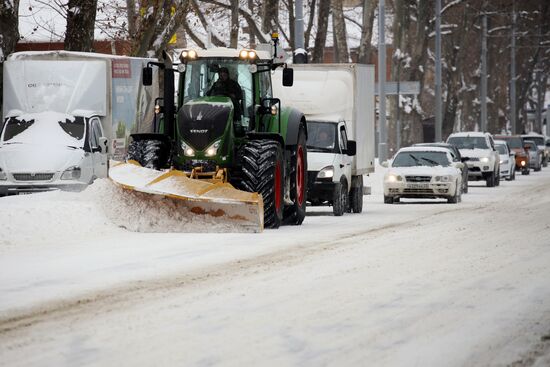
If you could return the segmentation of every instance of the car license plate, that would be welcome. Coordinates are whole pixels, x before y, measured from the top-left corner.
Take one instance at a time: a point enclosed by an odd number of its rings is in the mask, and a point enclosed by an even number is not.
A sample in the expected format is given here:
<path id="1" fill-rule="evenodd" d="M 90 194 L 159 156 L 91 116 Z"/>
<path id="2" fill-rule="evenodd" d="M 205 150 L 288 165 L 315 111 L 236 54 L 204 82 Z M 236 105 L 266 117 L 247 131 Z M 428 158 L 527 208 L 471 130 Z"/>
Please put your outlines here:
<path id="1" fill-rule="evenodd" d="M 415 189 L 427 189 L 429 188 L 429 184 L 425 183 L 410 183 L 409 185 L 408 183 L 408 188 Z"/>

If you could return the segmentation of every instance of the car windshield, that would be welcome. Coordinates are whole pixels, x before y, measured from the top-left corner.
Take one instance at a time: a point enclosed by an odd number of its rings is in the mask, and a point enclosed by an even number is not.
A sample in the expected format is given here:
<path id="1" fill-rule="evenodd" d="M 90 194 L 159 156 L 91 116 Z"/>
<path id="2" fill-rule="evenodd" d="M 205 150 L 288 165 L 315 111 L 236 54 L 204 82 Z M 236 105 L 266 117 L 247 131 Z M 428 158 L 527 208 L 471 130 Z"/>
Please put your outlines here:
<path id="1" fill-rule="evenodd" d="M 485 137 L 479 137 L 464 136 L 460 137 L 450 137 L 447 142 L 456 146 L 460 149 L 487 149 L 489 148 L 486 141 Z"/>
<path id="2" fill-rule="evenodd" d="M 308 129 L 307 147 L 309 151 L 328 152 L 334 153 L 338 153 L 337 148 L 339 147 L 336 143 L 337 129 L 336 131 L 337 125 L 334 123 L 314 121 L 307 121 Z"/>
<path id="3" fill-rule="evenodd" d="M 536 145 L 545 145 L 544 138 L 544 137 L 533 136 L 529 136 L 526 138 L 534 142 L 535 142 Z"/>
<path id="4" fill-rule="evenodd" d="M 495 147 L 499 154 L 504 155 L 508 154 L 508 152 L 506 146 L 502 144 L 495 144 Z"/>
<path id="5" fill-rule="evenodd" d="M 442 152 L 430 151 L 405 151 L 397 154 L 395 158 L 392 163 L 392 167 L 403 167 L 426 166 L 441 166 L 446 167 L 450 165 L 449 159 L 446 153 Z"/>

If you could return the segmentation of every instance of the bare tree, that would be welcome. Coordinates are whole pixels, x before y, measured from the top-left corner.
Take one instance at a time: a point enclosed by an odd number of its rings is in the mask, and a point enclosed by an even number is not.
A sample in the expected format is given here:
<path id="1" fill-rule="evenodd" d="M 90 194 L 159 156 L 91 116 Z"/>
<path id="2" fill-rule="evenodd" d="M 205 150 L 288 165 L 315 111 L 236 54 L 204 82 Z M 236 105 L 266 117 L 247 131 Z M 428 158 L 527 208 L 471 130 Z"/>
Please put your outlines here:
<path id="1" fill-rule="evenodd" d="M 326 43 L 328 23 L 328 20 L 330 12 L 330 1 L 325 0 L 323 1 L 319 1 L 318 7 L 317 30 L 312 57 L 312 63 L 319 63 L 323 62 L 324 52 L 325 47 Z"/>
<path id="2" fill-rule="evenodd" d="M 335 61 L 343 63 L 349 62 L 349 53 L 347 43 L 347 38 L 345 21 L 343 11 L 343 5 L 342 0 L 331 0 L 331 7 L 333 23 L 333 38 L 335 57 Z"/>
<path id="3" fill-rule="evenodd" d="M 239 0 L 231 0 L 231 17 L 230 40 L 230 47 L 233 48 L 237 48 L 238 44 L 239 24 Z"/>
<path id="4" fill-rule="evenodd" d="M 67 19 L 67 25 L 64 43 L 64 50 L 79 51 L 89 52 L 93 51 L 93 45 L 95 25 L 97 4 L 97 0 L 68 0 Z"/>
<path id="5" fill-rule="evenodd" d="M 262 13 L 262 31 L 264 34 L 268 34 L 274 31 L 278 30 L 278 10 L 279 0 L 266 0 L 263 2 Z"/>
<path id="6" fill-rule="evenodd" d="M 13 52 L 19 39 L 18 24 L 18 18 L 19 0 L 1 0 L 0 3 L 0 111 L 2 110 L 3 76 L 3 63 L 6 57 Z"/>
<path id="7" fill-rule="evenodd" d="M 371 45 L 372 36 L 375 11 L 377 7 L 376 0 L 363 0 L 362 21 L 362 28 L 361 35 L 358 58 L 358 63 L 369 63 L 371 59 L 372 46 Z"/>

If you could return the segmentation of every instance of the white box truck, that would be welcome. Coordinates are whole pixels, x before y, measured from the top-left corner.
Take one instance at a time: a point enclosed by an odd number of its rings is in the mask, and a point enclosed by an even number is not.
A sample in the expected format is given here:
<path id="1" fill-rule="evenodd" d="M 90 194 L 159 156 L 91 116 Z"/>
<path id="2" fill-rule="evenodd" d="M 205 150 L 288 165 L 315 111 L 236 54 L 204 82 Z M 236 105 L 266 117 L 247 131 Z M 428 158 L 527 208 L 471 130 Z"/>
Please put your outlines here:
<path id="1" fill-rule="evenodd" d="M 374 66 L 358 64 L 294 64 L 294 86 L 281 90 L 276 90 L 274 94 L 280 98 L 283 104 L 292 106 L 303 112 L 306 116 L 308 132 L 307 146 L 308 150 L 308 185 L 307 200 L 313 205 L 332 205 L 334 215 L 338 216 L 346 212 L 361 213 L 364 195 L 369 193 L 367 188 L 363 188 L 363 175 L 374 172 L 375 146 L 375 91 Z M 281 73 L 274 73 L 273 89 L 279 89 Z"/>
<path id="2" fill-rule="evenodd" d="M 128 136 L 132 133 L 152 131 L 154 115 L 154 97 L 158 92 L 150 87 L 143 87 L 141 80 L 141 71 L 150 59 L 124 57 L 100 54 L 59 51 L 21 52 L 10 55 L 4 63 L 2 119 L 0 133 L 0 196 L 4 195 L 56 189 L 82 189 L 98 177 L 106 177 L 109 158 L 120 159 L 125 157 Z"/>

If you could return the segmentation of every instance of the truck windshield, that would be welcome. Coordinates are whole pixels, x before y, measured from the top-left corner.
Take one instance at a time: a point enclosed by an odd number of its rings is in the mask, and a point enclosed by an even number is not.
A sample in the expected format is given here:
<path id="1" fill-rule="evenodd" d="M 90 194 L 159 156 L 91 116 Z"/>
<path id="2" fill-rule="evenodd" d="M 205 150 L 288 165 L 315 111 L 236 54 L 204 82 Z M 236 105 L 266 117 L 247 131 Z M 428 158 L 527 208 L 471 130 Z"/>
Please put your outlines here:
<path id="1" fill-rule="evenodd" d="M 461 137 L 450 137 L 447 142 L 456 146 L 460 149 L 489 149 L 485 137 L 478 137 L 465 136 Z"/>
<path id="2" fill-rule="evenodd" d="M 308 130 L 307 147 L 309 151 L 318 151 L 334 153 L 339 153 L 337 141 L 337 124 L 328 122 L 310 121 L 307 122 Z"/>
<path id="3" fill-rule="evenodd" d="M 64 114 L 49 112 L 44 113 L 28 114 L 24 116 L 11 117 L 7 120 L 2 133 L 2 142 L 6 144 L 33 144 L 42 145 L 46 144 L 55 145 L 60 145 L 72 147 L 82 147 L 84 143 L 85 129 L 85 122 L 83 117 L 75 117 Z"/>
<path id="4" fill-rule="evenodd" d="M 235 119 L 240 119 L 244 127 L 249 125 L 254 103 L 253 96 L 253 87 L 252 83 L 253 79 L 249 69 L 250 64 L 244 61 L 226 58 L 208 58 L 189 62 L 187 65 L 183 82 L 183 103 L 209 96 L 226 96 L 231 99 L 235 107 L 235 111 L 234 115 L 241 115 Z"/>
<path id="5" fill-rule="evenodd" d="M 450 165 L 450 162 L 446 153 L 442 152 L 426 151 L 407 151 L 398 153 L 392 163 L 392 167 L 403 167 L 426 166 L 441 166 L 446 167 Z"/>

